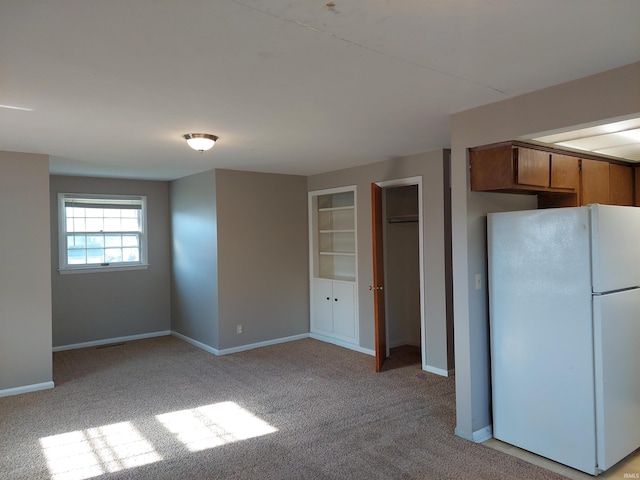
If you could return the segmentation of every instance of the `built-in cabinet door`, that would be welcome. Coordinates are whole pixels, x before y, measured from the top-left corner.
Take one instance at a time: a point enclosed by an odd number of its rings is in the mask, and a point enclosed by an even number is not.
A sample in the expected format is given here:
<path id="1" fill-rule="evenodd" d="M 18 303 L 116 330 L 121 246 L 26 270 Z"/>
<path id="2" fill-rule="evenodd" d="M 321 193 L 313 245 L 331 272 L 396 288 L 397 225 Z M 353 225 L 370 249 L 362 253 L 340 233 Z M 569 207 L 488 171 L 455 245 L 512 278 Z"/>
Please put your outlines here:
<path id="1" fill-rule="evenodd" d="M 581 204 L 586 205 L 594 203 L 605 204 L 610 204 L 609 169 L 609 163 L 604 161 L 590 160 L 582 159 L 581 178 L 582 185 L 581 196 Z"/>
<path id="2" fill-rule="evenodd" d="M 330 333 L 333 332 L 333 303 L 332 282 L 328 280 L 314 279 L 313 286 L 314 291 L 313 296 L 313 323 L 312 328 L 315 330 L 319 330 Z"/>
<path id="3" fill-rule="evenodd" d="M 579 158 L 562 154 L 553 153 L 551 156 L 551 175 L 550 186 L 554 188 L 569 188 L 575 190 L 579 189 Z"/>
<path id="4" fill-rule="evenodd" d="M 635 168 L 634 166 L 635 176 L 635 206 L 640 206 L 640 167 L 636 166 Z"/>
<path id="5" fill-rule="evenodd" d="M 621 165 L 612 163 L 609 165 L 610 187 L 610 204 L 615 205 L 634 206 L 634 175 L 633 168 L 630 166 Z"/>
<path id="6" fill-rule="evenodd" d="M 517 183 L 521 185 L 528 185 L 542 187 L 549 187 L 549 153 L 545 151 L 517 147 Z"/>
<path id="7" fill-rule="evenodd" d="M 355 305 L 355 283 L 314 278 L 313 283 L 313 298 L 311 326 L 312 332 L 351 342 L 357 340 Z"/>
<path id="8" fill-rule="evenodd" d="M 355 298 L 354 283 L 333 282 L 333 321 L 334 333 L 339 336 L 346 337 L 351 339 L 355 338 L 355 315 L 354 302 Z"/>

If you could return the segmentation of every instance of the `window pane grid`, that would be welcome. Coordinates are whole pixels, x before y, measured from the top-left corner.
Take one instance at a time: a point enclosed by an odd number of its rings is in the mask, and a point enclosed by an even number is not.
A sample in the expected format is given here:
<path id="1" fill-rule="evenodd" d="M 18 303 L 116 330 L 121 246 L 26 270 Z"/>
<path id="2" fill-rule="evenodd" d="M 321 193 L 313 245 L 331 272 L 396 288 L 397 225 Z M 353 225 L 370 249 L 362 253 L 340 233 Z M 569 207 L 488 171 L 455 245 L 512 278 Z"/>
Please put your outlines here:
<path id="1" fill-rule="evenodd" d="M 141 231 L 141 210 L 133 209 L 99 208 L 82 208 L 65 206 L 67 232 L 97 232 L 101 231 L 116 232 L 137 232 Z"/>
<path id="2" fill-rule="evenodd" d="M 92 233 L 78 234 L 76 233 L 67 235 L 67 261 L 69 265 L 114 263 L 135 263 L 140 262 L 140 239 L 139 235 L 127 232 L 111 233 Z"/>
<path id="3" fill-rule="evenodd" d="M 60 240 L 61 254 L 60 263 L 61 271 L 67 267 L 83 267 L 94 268 L 103 266 L 143 264 L 146 260 L 145 212 L 146 200 L 143 196 L 58 194 L 61 218 L 60 219 Z"/>

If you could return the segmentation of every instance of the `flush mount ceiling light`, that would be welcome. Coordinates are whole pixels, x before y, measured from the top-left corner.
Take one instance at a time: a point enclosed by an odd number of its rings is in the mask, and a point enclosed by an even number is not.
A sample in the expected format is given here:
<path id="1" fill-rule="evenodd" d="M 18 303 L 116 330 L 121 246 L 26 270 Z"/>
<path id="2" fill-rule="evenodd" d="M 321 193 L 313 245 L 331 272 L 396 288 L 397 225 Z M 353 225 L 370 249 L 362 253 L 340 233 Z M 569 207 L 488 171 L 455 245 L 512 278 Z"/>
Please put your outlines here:
<path id="1" fill-rule="evenodd" d="M 201 133 L 190 133 L 182 136 L 186 139 L 189 146 L 193 149 L 201 153 L 210 149 L 213 147 L 218 138 L 217 136 L 211 134 Z"/>

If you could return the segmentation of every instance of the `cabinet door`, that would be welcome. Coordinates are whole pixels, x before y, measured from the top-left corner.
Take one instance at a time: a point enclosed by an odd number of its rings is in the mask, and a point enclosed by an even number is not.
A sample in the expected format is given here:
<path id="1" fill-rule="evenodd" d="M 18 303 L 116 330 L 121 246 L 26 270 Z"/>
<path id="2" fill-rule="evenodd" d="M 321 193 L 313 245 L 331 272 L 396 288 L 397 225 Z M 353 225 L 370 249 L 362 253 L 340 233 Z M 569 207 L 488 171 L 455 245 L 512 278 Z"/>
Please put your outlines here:
<path id="1" fill-rule="evenodd" d="M 511 145 L 498 146 L 500 147 L 477 150 L 470 150 L 469 154 L 470 168 L 470 186 L 472 191 L 488 191 L 512 188 L 515 182 L 514 161 L 515 152 Z"/>
<path id="2" fill-rule="evenodd" d="M 609 167 L 610 199 L 610 203 L 613 205 L 619 205 L 634 206 L 634 176 L 633 167 L 610 163 Z"/>
<path id="3" fill-rule="evenodd" d="M 550 174 L 549 165 L 550 154 L 548 152 L 518 147 L 517 150 L 517 183 L 521 185 L 528 185 L 542 187 L 548 187 Z"/>
<path id="4" fill-rule="evenodd" d="M 587 205 L 593 203 L 610 204 L 609 176 L 609 162 L 593 160 L 582 160 L 581 162 L 581 173 L 582 193 L 581 205 Z"/>
<path id="5" fill-rule="evenodd" d="M 333 332 L 333 315 L 332 311 L 333 307 L 333 303 L 332 282 L 325 280 L 315 279 L 313 283 L 313 308 L 312 329 L 327 332 Z"/>
<path id="6" fill-rule="evenodd" d="M 352 339 L 356 337 L 355 324 L 355 293 L 354 284 L 339 282 L 333 282 L 333 330 L 336 335 Z"/>
<path id="7" fill-rule="evenodd" d="M 571 156 L 555 153 L 551 155 L 551 175 L 550 186 L 556 188 L 566 188 L 574 190 L 577 190 L 579 185 L 579 158 Z"/>
<path id="8" fill-rule="evenodd" d="M 634 168 L 635 174 L 635 206 L 640 206 L 640 167 L 635 166 L 637 167 Z"/>

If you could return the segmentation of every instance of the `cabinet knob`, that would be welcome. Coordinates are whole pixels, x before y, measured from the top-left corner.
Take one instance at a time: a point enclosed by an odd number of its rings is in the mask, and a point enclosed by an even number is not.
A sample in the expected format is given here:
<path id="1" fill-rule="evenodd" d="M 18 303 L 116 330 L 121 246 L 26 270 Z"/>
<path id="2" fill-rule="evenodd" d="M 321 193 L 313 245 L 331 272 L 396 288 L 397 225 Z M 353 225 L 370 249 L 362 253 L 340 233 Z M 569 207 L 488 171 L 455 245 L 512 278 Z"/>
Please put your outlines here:
<path id="1" fill-rule="evenodd" d="M 338 299 L 337 298 L 334 299 L 337 303 Z"/>
<path id="2" fill-rule="evenodd" d="M 369 288 L 370 291 L 377 290 L 383 290 L 383 287 L 381 286 L 375 286 L 375 287 L 370 285 Z"/>
<path id="3" fill-rule="evenodd" d="M 326 300 L 330 300 L 330 297 L 326 297 Z"/>

